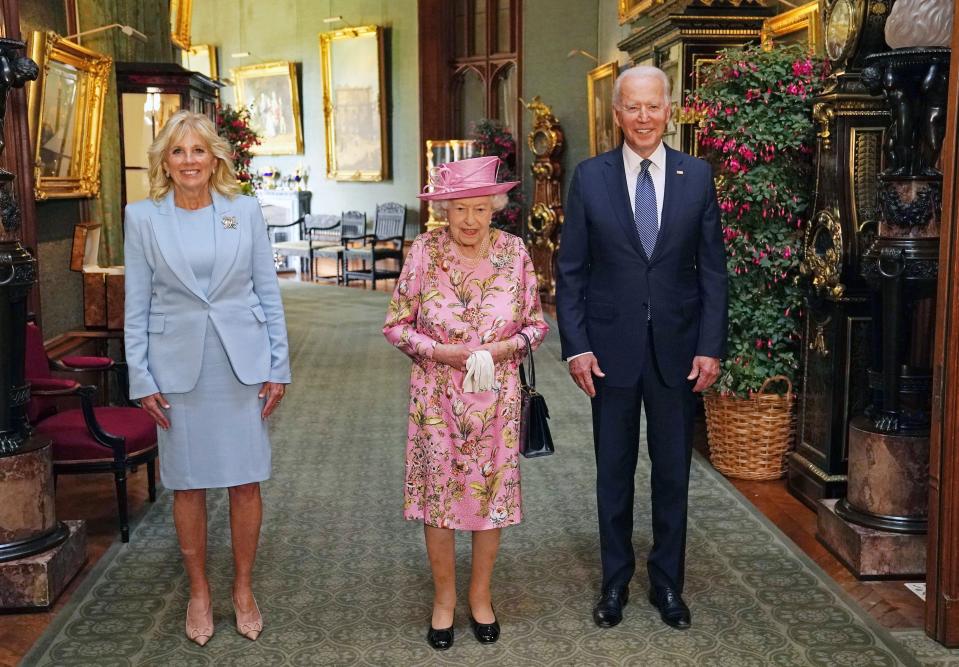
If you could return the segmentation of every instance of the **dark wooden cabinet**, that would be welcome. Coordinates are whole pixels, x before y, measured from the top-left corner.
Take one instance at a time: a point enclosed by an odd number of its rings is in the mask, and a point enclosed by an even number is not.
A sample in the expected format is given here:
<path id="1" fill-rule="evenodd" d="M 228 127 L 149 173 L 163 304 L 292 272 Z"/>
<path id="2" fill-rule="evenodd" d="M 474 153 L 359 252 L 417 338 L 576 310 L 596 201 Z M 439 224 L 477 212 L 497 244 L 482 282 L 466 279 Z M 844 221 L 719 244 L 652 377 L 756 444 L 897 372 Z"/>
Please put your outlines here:
<path id="1" fill-rule="evenodd" d="M 190 71 L 176 64 L 117 62 L 116 67 L 119 117 L 121 138 L 120 153 L 122 180 L 122 205 L 147 197 L 149 192 L 147 149 L 170 116 L 183 108 L 207 115 L 214 121 L 221 84 L 199 73 Z"/>

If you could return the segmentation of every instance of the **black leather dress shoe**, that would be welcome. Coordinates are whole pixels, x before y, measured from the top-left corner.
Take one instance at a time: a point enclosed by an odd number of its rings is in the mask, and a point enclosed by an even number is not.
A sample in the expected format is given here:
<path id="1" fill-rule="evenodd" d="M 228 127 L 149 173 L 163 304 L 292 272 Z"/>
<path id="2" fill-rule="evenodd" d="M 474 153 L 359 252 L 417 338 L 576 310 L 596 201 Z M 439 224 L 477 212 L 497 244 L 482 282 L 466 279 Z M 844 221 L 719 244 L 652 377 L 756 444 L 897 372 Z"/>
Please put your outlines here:
<path id="1" fill-rule="evenodd" d="M 662 620 L 666 624 L 677 629 L 685 630 L 691 628 L 691 613 L 681 596 L 673 588 L 655 586 L 650 588 L 649 597 L 650 603 L 658 609 Z"/>
<path id="2" fill-rule="evenodd" d="M 621 588 L 611 588 L 603 591 L 600 599 L 593 609 L 593 619 L 597 626 L 604 628 L 610 628 L 616 626 L 622 621 L 623 615 L 623 607 L 628 603 L 629 593 L 628 587 Z"/>
<path id="3" fill-rule="evenodd" d="M 500 635 L 500 626 L 497 619 L 493 623 L 485 624 L 477 622 L 471 613 L 470 618 L 470 622 L 474 635 L 479 643 L 486 644 L 491 644 L 496 642 Z"/>
<path id="4" fill-rule="evenodd" d="M 454 630 L 453 625 L 445 629 L 437 630 L 431 626 L 427 635 L 427 640 L 431 647 L 436 650 L 447 650 L 453 645 L 454 637 Z"/>

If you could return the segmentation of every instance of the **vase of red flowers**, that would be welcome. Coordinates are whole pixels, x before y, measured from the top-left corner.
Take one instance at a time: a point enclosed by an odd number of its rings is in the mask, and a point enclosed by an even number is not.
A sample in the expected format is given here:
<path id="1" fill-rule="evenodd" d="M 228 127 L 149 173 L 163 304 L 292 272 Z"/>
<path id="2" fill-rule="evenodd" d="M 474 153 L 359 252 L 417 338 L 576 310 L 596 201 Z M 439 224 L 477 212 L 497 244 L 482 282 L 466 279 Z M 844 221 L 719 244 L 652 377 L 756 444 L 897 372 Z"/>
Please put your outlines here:
<path id="1" fill-rule="evenodd" d="M 254 181 L 250 166 L 253 155 L 252 148 L 261 143 L 260 137 L 250 124 L 249 110 L 245 107 L 234 108 L 228 105 L 217 108 L 216 123 L 218 134 L 229 142 L 233 150 L 233 163 L 237 179 L 243 193 L 247 195 L 253 195 L 255 191 Z"/>

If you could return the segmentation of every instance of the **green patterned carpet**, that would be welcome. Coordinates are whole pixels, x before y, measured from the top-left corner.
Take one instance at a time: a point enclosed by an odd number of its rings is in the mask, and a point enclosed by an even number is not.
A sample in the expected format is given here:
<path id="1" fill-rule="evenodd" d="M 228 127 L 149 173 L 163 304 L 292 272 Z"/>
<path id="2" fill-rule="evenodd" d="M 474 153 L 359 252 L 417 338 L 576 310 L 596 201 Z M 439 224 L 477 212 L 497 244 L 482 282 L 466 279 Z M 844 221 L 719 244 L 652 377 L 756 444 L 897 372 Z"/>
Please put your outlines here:
<path id="1" fill-rule="evenodd" d="M 667 628 L 644 600 L 645 582 L 637 576 L 624 622 L 612 631 L 595 628 L 590 615 L 600 577 L 593 489 L 594 473 L 588 402 L 567 378 L 555 331 L 538 354 L 540 387 L 549 402 L 558 455 L 523 463 L 524 523 L 506 531 L 494 581 L 494 598 L 503 633 L 499 644 L 481 647 L 469 633 L 465 595 L 469 539 L 459 537 L 460 595 L 454 648 L 442 654 L 431 651 L 424 640 L 431 605 L 431 585 L 420 525 L 402 521 L 402 484 L 409 362 L 380 336 L 387 295 L 349 289 L 284 283 L 295 381 L 274 423 L 274 478 L 264 486 L 266 512 L 255 587 L 267 626 L 260 640 L 251 644 L 233 631 L 229 594 L 232 573 L 225 492 L 210 493 L 211 570 L 217 632 L 206 648 L 195 647 L 182 636 L 187 590 L 173 530 L 168 492 L 140 519 L 128 545 L 113 545 L 24 662 L 28 665 L 305 665 L 555 665 L 878 666 L 918 663 L 897 641 L 862 615 L 828 579 L 700 458 L 693 463 L 688 550 L 687 599 L 693 611 L 694 628 L 685 634 Z M 646 474 L 642 469 L 637 514 L 637 552 L 649 549 Z"/>

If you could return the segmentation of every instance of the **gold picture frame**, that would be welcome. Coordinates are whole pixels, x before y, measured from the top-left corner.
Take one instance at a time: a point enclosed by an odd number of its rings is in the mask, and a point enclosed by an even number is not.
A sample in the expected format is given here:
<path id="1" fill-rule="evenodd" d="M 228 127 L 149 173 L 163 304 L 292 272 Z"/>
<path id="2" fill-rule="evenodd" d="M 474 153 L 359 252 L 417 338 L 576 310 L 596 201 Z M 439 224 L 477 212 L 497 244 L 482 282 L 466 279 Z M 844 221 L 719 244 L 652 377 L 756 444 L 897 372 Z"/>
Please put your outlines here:
<path id="1" fill-rule="evenodd" d="M 622 25 L 635 19 L 655 6 L 664 4 L 665 0 L 618 0 L 618 7 L 619 24 Z"/>
<path id="2" fill-rule="evenodd" d="M 820 55 L 823 53 L 822 24 L 820 19 L 819 4 L 818 0 L 813 0 L 786 12 L 769 18 L 764 21 L 761 34 L 763 48 L 770 49 L 775 41 L 806 43 L 810 51 Z"/>
<path id="3" fill-rule="evenodd" d="M 39 75 L 36 81 L 27 84 L 28 124 L 34 160 L 34 190 L 36 199 L 97 197 L 100 190 L 100 155 L 103 112 L 113 62 L 111 57 L 90 50 L 65 39 L 53 32 L 34 31 L 30 41 L 30 58 L 39 65 Z"/>
<path id="4" fill-rule="evenodd" d="M 170 0 L 170 11 L 171 41 L 178 47 L 185 50 L 190 49 L 191 41 L 192 0 Z"/>
<path id="5" fill-rule="evenodd" d="M 217 53 L 216 46 L 207 44 L 192 45 L 191 48 L 181 51 L 181 63 L 183 67 L 189 70 L 198 72 L 213 80 L 218 80 Z"/>
<path id="6" fill-rule="evenodd" d="M 230 70 L 234 84 L 237 106 L 249 108 L 252 128 L 260 135 L 261 143 L 250 150 L 256 155 L 284 155 L 301 154 L 304 150 L 301 113 L 298 88 L 296 62 L 278 61 L 241 67 Z"/>
<path id="7" fill-rule="evenodd" d="M 595 156 L 614 148 L 621 143 L 621 131 L 613 118 L 612 97 L 613 85 L 619 73 L 619 67 L 617 61 L 611 61 L 593 69 L 587 75 L 588 128 L 589 132 L 589 143 L 591 156 Z"/>
<path id="8" fill-rule="evenodd" d="M 380 181 L 389 178 L 389 153 L 383 28 L 374 25 L 323 32 L 319 36 L 323 84 L 327 177 L 340 181 Z"/>

